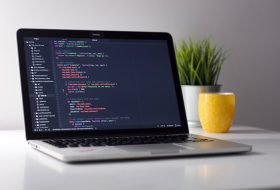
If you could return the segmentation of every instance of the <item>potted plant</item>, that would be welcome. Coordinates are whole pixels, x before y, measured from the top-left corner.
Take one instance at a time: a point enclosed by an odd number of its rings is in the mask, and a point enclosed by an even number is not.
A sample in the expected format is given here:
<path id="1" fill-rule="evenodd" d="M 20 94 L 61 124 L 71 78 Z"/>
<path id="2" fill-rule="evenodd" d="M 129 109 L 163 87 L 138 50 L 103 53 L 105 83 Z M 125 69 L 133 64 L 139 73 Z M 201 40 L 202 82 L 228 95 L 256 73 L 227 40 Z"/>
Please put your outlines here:
<path id="1" fill-rule="evenodd" d="M 190 39 L 188 43 L 184 41 L 177 45 L 175 49 L 176 54 L 177 66 L 184 99 L 186 112 L 189 126 L 200 126 L 200 123 L 198 113 L 198 101 L 199 93 L 204 92 L 219 92 L 221 88 L 221 85 L 217 83 L 222 66 L 225 61 L 227 57 L 227 53 L 220 47 L 218 47 L 211 42 L 209 38 L 205 39 L 196 41 Z"/>

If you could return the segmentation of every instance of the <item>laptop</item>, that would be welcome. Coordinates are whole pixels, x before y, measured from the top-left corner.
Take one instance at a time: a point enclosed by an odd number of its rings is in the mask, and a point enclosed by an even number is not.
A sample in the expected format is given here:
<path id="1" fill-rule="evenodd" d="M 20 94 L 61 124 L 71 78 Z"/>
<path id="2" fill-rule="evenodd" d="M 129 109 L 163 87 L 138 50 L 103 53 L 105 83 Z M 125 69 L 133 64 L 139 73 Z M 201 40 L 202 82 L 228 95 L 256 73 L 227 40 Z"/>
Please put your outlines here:
<path id="1" fill-rule="evenodd" d="M 179 82 L 172 38 L 170 34 L 158 32 L 89 31 L 82 30 L 19 29 L 17 35 L 25 124 L 26 138 L 31 147 L 62 161 L 69 162 L 91 161 L 164 157 L 169 157 L 233 153 L 247 152 L 251 150 L 251 146 L 195 135 L 189 134 L 182 94 Z"/>

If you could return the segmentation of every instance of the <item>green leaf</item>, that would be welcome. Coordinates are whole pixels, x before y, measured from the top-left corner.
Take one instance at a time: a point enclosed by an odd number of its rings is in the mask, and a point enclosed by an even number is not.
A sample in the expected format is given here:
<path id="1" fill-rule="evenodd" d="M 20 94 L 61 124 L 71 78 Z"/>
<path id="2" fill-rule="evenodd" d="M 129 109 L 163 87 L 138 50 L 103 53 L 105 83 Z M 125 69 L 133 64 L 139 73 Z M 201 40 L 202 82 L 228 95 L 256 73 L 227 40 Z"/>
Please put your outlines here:
<path id="1" fill-rule="evenodd" d="M 210 37 L 205 39 L 196 41 L 189 37 L 189 41 L 187 44 L 184 40 L 176 46 L 175 50 L 178 70 L 181 85 L 187 84 L 185 85 L 216 85 L 218 81 L 219 75 L 221 71 L 222 66 L 225 61 L 227 57 L 227 53 L 223 49 L 212 44 Z"/>

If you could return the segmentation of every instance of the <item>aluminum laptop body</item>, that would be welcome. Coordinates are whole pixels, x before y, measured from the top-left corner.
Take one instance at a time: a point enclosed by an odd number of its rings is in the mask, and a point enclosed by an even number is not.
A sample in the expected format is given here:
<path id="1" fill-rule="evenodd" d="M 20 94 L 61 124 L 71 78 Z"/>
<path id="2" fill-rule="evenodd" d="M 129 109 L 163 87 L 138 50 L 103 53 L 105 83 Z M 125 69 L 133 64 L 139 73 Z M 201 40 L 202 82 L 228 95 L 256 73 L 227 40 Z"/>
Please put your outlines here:
<path id="1" fill-rule="evenodd" d="M 200 136 L 189 134 L 182 94 L 179 82 L 172 38 L 170 34 L 157 32 L 131 32 L 109 31 L 62 30 L 30 29 L 20 29 L 17 33 L 21 80 L 23 98 L 26 138 L 31 147 L 62 161 L 70 162 L 108 160 L 199 155 L 234 153 L 247 152 L 251 150 L 251 146 Z"/>

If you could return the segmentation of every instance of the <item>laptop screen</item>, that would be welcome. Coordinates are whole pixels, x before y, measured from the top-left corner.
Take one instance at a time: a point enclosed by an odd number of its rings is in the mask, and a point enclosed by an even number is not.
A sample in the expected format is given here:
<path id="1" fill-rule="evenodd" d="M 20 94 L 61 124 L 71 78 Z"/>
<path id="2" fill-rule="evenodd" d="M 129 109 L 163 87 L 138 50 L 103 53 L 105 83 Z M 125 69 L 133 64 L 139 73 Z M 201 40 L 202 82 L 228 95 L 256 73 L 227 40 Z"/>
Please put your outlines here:
<path id="1" fill-rule="evenodd" d="M 109 130 L 155 128 L 177 128 L 182 125 L 180 116 L 167 41 L 162 39 L 137 39 L 83 38 L 41 37 L 28 36 L 23 38 L 27 76 L 32 125 L 32 132 L 74 131 L 89 130 Z"/>

